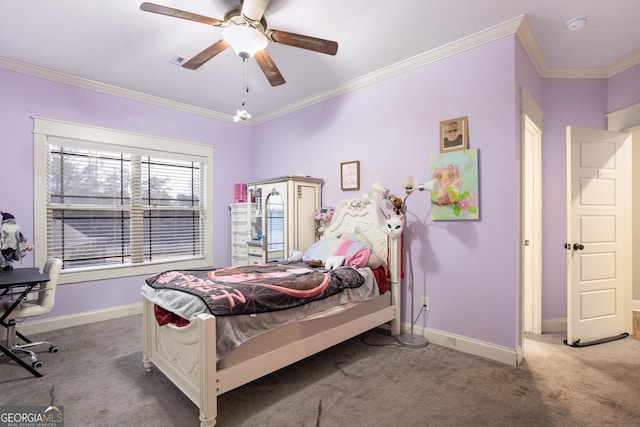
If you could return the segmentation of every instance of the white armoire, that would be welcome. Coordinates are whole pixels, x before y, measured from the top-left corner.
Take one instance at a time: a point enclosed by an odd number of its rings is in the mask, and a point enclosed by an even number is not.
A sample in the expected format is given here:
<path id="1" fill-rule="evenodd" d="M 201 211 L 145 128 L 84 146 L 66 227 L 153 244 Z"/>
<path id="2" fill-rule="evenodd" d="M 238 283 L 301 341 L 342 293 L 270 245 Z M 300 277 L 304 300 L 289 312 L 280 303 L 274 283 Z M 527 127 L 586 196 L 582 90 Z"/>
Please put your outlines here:
<path id="1" fill-rule="evenodd" d="M 306 251 L 316 240 L 314 212 L 321 206 L 321 188 L 324 180 L 306 176 L 290 175 L 257 181 L 247 182 L 247 188 L 249 195 L 247 203 L 238 203 L 231 205 L 232 249 L 232 265 L 243 265 L 285 260 L 295 250 Z"/>

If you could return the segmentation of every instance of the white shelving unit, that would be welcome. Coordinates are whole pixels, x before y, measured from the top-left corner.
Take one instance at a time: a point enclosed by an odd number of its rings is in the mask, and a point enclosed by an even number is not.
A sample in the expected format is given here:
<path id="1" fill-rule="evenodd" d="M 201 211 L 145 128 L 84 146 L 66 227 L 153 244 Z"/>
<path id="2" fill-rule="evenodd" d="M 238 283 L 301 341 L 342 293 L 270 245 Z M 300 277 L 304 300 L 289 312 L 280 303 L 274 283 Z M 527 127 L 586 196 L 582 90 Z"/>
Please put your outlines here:
<path id="1" fill-rule="evenodd" d="M 324 180 L 305 176 L 291 175 L 246 183 L 251 202 L 232 204 L 232 265 L 256 264 L 287 259 L 292 250 L 304 251 L 316 241 L 314 211 L 321 206 L 321 188 Z M 242 206 L 247 207 L 243 211 Z"/>
<path id="2" fill-rule="evenodd" d="M 248 251 L 247 244 L 251 239 L 251 223 L 250 216 L 251 208 L 250 203 L 235 203 L 230 205 L 231 219 L 231 266 L 247 265 L 247 261 Z"/>

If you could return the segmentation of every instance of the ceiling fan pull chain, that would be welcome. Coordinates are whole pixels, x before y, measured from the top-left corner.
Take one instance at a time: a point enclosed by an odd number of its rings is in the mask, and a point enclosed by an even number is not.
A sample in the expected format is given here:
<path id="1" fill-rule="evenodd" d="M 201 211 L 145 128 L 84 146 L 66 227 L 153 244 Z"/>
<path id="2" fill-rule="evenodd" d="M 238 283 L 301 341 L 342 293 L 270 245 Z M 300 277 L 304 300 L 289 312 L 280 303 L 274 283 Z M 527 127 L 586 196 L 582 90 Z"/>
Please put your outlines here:
<path id="1" fill-rule="evenodd" d="M 243 66 L 244 68 L 243 73 L 245 81 L 244 82 L 245 89 L 246 93 L 249 93 L 249 85 L 248 81 L 249 75 L 248 77 L 249 71 L 247 58 L 243 58 Z"/>
<path id="2" fill-rule="evenodd" d="M 248 79 L 248 66 L 247 59 L 248 58 L 244 57 L 242 58 L 243 64 L 243 81 L 242 86 L 243 84 L 242 91 L 242 106 L 244 109 L 245 105 L 245 94 L 248 94 L 249 90 Z"/>
<path id="3" fill-rule="evenodd" d="M 240 55 L 242 59 L 242 84 L 241 105 L 240 109 L 237 110 L 237 114 L 233 118 L 234 122 L 238 122 L 247 120 L 251 119 L 251 115 L 246 111 L 246 97 L 249 91 L 248 74 L 248 64 L 247 60 L 251 57 L 245 53 Z"/>

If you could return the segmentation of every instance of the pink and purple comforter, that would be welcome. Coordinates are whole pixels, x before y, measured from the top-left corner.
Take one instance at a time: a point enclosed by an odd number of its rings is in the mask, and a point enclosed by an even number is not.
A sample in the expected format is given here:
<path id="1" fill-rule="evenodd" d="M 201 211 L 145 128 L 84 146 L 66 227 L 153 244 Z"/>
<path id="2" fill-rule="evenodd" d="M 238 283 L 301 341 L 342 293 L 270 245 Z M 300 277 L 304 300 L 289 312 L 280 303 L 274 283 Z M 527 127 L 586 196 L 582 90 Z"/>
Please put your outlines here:
<path id="1" fill-rule="evenodd" d="M 171 270 L 146 279 L 148 286 L 158 289 L 174 289 L 195 295 L 202 299 L 212 313 L 217 316 L 258 313 L 281 310 L 295 307 L 336 294 L 347 288 L 358 288 L 364 283 L 364 278 L 353 268 L 339 268 L 331 271 L 310 267 L 304 262 L 283 262 L 244 266 L 228 267 L 210 270 Z"/>

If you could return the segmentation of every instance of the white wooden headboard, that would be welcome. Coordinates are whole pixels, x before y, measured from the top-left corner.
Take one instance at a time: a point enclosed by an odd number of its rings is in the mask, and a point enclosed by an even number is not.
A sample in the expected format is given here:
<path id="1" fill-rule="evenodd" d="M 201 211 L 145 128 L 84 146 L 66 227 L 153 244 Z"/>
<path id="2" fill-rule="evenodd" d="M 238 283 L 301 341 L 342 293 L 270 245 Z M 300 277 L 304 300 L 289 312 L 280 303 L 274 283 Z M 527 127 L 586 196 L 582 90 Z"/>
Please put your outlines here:
<path id="1" fill-rule="evenodd" d="M 400 284 L 401 260 L 400 252 L 401 248 L 400 239 L 390 239 L 387 230 L 386 217 L 380 207 L 372 203 L 367 199 L 353 198 L 343 200 L 336 206 L 334 215 L 329 223 L 325 224 L 322 238 L 337 237 L 343 233 L 362 233 L 372 244 L 374 253 L 378 254 L 382 259 L 386 260 L 391 282 L 395 284 Z"/>

